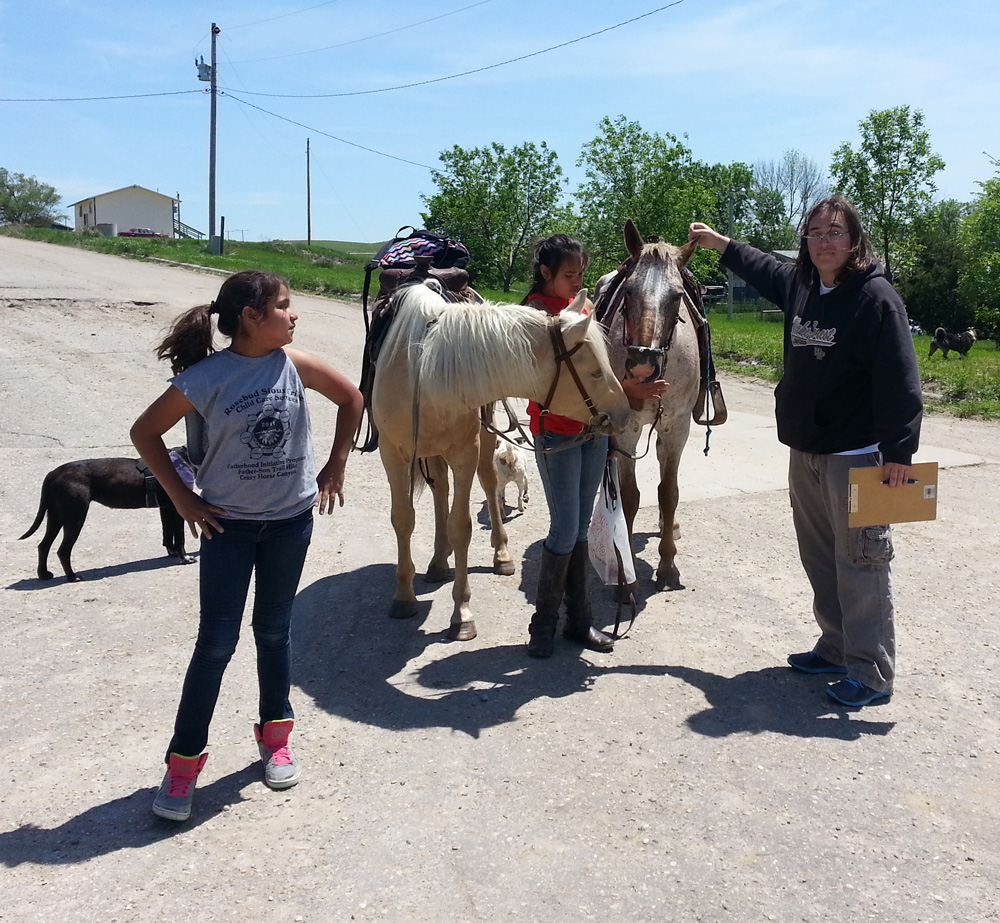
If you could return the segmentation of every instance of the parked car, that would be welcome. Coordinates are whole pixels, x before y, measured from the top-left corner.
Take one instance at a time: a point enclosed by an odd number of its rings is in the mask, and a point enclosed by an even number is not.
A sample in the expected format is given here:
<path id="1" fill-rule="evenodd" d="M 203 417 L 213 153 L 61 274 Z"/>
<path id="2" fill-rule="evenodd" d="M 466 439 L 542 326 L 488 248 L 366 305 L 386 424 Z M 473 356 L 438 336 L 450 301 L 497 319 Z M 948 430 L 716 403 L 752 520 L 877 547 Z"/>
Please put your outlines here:
<path id="1" fill-rule="evenodd" d="M 168 235 L 156 232 L 149 228 L 132 228 L 128 231 L 121 231 L 118 236 L 133 237 L 166 237 Z"/>

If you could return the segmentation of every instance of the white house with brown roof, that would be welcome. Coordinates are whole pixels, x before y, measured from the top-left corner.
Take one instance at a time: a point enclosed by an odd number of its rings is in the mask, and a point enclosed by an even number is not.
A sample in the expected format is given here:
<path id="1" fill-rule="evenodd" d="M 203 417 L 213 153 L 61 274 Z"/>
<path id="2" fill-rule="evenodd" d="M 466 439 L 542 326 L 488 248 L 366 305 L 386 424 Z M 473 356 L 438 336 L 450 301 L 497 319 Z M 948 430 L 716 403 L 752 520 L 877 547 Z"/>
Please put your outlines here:
<path id="1" fill-rule="evenodd" d="M 96 227 L 109 236 L 113 236 L 136 227 L 147 228 L 171 238 L 175 236 L 175 217 L 179 208 L 179 199 L 156 192 L 137 185 L 132 185 L 73 203 L 74 230 Z"/>

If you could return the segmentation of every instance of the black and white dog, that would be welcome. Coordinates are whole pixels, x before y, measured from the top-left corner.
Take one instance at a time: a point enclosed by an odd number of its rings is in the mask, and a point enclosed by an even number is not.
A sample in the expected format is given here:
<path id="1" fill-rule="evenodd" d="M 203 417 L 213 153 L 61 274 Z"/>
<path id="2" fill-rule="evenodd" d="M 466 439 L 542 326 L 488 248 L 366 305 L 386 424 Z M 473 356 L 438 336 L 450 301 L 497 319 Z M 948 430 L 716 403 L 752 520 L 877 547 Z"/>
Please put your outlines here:
<path id="1" fill-rule="evenodd" d="M 937 327 L 931 341 L 929 355 L 933 356 L 936 351 L 940 349 L 946 360 L 950 351 L 958 352 L 962 358 L 966 358 L 969 351 L 977 340 L 977 332 L 976 328 L 971 328 L 962 333 L 952 334 L 942 327 Z"/>

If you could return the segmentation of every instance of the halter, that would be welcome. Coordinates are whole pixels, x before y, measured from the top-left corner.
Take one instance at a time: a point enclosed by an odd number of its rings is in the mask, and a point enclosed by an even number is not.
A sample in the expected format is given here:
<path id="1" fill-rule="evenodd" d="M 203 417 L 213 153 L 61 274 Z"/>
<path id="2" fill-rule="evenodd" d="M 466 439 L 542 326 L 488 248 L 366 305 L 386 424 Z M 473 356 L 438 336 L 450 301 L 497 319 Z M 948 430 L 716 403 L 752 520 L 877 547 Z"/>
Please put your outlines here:
<path id="1" fill-rule="evenodd" d="M 698 289 L 693 277 L 688 270 L 681 267 L 682 301 L 698 334 L 701 370 L 699 396 L 692 414 L 696 423 L 706 426 L 706 442 L 704 453 L 708 455 L 711 426 L 725 423 L 727 412 L 719 384 L 715 379 L 715 371 L 711 351 L 711 342 L 707 319 Z M 678 324 L 686 322 L 682 310 L 678 310 L 662 347 L 638 347 L 629 343 L 626 284 L 638 265 L 639 256 L 633 255 L 622 263 L 606 288 L 595 297 L 595 316 L 608 331 L 618 315 L 622 314 L 622 344 L 629 353 L 626 365 L 627 370 L 642 362 L 654 365 L 656 375 L 662 375 Z M 649 451 L 652 433 L 663 411 L 662 399 L 658 404 L 655 418 L 651 427 L 645 451 L 638 458 L 644 457 Z M 661 239 L 653 234 L 644 243 L 658 243 Z"/>
<path id="2" fill-rule="evenodd" d="M 556 368 L 554 377 L 544 402 L 540 402 L 540 416 L 541 436 L 545 431 L 545 419 L 550 412 L 549 407 L 557 388 L 564 365 L 571 376 L 584 403 L 590 412 L 591 418 L 597 420 L 597 426 L 606 425 L 610 420 L 608 414 L 598 411 L 581 380 L 571 357 L 583 346 L 583 340 L 571 349 L 567 349 L 558 315 L 549 315 L 547 319 L 548 332 L 552 343 Z"/>

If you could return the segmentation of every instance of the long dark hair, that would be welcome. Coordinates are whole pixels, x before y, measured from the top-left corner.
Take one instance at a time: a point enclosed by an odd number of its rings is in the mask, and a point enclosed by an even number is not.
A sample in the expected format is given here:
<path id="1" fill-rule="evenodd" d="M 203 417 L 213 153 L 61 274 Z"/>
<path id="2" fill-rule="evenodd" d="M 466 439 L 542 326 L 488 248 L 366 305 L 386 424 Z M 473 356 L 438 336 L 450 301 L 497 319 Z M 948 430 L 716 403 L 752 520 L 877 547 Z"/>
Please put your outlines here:
<path id="1" fill-rule="evenodd" d="M 842 281 L 848 274 L 864 272 L 876 261 L 873 248 L 864 228 L 858 211 L 852 202 L 839 194 L 824 199 L 814 205 L 806 217 L 800 229 L 801 236 L 797 265 L 797 278 L 804 285 L 810 287 L 815 283 L 817 273 L 808 250 L 808 242 L 805 236 L 814 218 L 822 211 L 827 211 L 842 219 L 850 236 L 852 246 L 846 263 L 837 282 Z"/>
<path id="2" fill-rule="evenodd" d="M 241 313 L 244 307 L 250 307 L 258 316 L 263 316 L 268 304 L 276 298 L 282 286 L 289 287 L 284 277 L 268 271 L 247 270 L 233 274 L 224 281 L 214 302 L 197 306 L 185 312 L 176 319 L 164 339 L 155 351 L 158 358 L 169 359 L 173 373 L 178 374 L 215 351 L 211 315 L 216 313 L 219 332 L 231 339 L 238 332 Z"/>
<path id="3" fill-rule="evenodd" d="M 559 233 L 551 236 L 539 242 L 535 249 L 533 264 L 533 278 L 531 286 L 522 304 L 526 304 L 531 295 L 542 292 L 547 282 L 540 270 L 543 265 L 555 276 L 562 264 L 567 257 L 578 257 L 585 269 L 589 261 L 589 253 L 578 240 L 568 235 Z"/>

